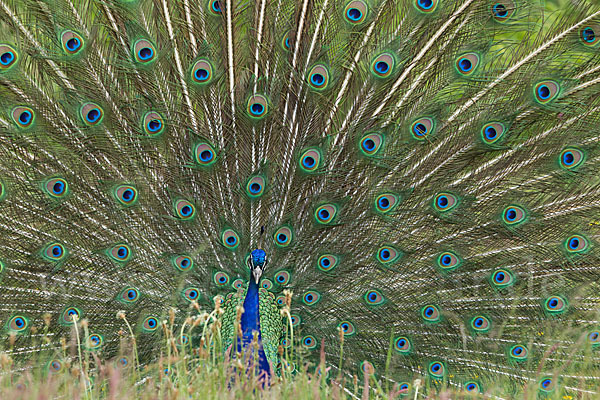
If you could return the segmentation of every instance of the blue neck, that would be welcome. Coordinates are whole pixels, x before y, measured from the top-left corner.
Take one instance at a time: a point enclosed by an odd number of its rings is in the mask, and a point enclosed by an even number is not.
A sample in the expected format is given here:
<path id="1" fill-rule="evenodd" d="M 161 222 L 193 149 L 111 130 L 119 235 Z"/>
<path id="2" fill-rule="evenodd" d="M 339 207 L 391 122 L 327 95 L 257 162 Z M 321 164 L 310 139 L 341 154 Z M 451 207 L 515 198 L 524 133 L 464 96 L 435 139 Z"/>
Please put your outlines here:
<path id="1" fill-rule="evenodd" d="M 251 278 L 243 305 L 244 311 L 241 318 L 241 327 L 243 334 L 242 341 L 238 340 L 238 351 L 240 351 L 242 344 L 246 349 L 253 339 L 254 332 L 258 332 L 258 359 L 257 366 L 260 373 L 265 372 L 267 377 L 270 376 L 270 367 L 266 357 L 262 343 L 262 338 L 260 330 L 259 294 L 259 287 L 252 276 Z"/>
<path id="2" fill-rule="evenodd" d="M 242 330 L 244 338 L 249 337 L 251 341 L 253 335 L 253 331 L 257 331 L 260 333 L 259 297 L 259 288 L 254 279 L 251 277 L 245 299 L 243 304 L 244 312 L 242 315 L 241 322 Z"/>

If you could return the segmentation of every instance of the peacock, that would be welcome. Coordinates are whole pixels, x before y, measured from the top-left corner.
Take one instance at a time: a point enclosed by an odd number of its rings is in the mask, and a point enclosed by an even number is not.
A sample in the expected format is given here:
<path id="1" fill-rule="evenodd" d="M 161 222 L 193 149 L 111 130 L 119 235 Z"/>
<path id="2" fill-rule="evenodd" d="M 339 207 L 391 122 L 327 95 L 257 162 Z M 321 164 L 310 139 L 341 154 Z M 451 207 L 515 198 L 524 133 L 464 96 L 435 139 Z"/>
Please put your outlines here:
<path id="1" fill-rule="evenodd" d="M 588 372 L 600 363 L 600 286 L 600 5 L 582 0 L 546 4 L 533 0 L 0 0 L 0 300 L 1 348 L 23 369 L 60 370 L 59 356 L 74 330 L 82 346 L 102 359 L 124 362 L 123 337 L 134 336 L 139 365 L 154 361 L 165 338 L 165 324 L 174 326 L 176 346 L 204 349 L 218 345 L 220 356 L 239 361 L 238 367 L 260 373 L 267 383 L 295 368 L 325 366 L 330 376 L 373 376 L 406 392 L 414 377 L 482 394 L 500 379 L 510 380 L 514 394 L 531 381 L 542 394 L 563 386 L 580 393 L 597 393 L 599 375 Z M 194 319 L 199 310 L 208 310 L 202 323 Z M 290 362 L 291 351 L 303 356 Z"/>

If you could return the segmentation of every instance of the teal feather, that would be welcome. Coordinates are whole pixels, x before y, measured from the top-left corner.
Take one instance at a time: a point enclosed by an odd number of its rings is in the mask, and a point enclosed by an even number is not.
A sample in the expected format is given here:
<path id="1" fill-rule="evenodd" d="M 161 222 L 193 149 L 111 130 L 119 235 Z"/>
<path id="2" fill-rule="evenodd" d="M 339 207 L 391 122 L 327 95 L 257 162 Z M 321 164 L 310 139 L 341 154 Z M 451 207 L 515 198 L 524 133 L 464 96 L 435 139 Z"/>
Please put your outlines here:
<path id="1" fill-rule="evenodd" d="M 0 0 L 0 323 L 3 328 L 1 347 L 27 368 L 43 368 L 52 373 L 62 370 L 61 340 L 86 319 L 85 348 L 123 368 L 159 358 L 166 324 L 187 335 L 176 338 L 178 349 L 210 345 L 200 341 L 203 325 L 196 316 L 221 323 L 219 350 L 231 357 L 253 272 L 252 249 L 264 249 L 267 261 L 258 284 L 261 345 L 274 373 L 281 374 L 290 361 L 285 354 L 298 344 L 307 364 L 319 365 L 321 342 L 332 376 L 374 374 L 377 379 L 398 384 L 401 396 L 413 389 L 409 377 L 428 379 L 434 389 L 441 381 L 482 394 L 500 378 L 511 377 L 516 394 L 528 380 L 536 383 L 541 394 L 558 387 L 598 386 L 596 375 L 582 373 L 583 353 L 596 365 L 600 340 L 597 310 L 600 192 L 599 169 L 600 8 L 579 0 L 552 16 L 537 1 L 499 0 L 257 1 L 206 1 L 136 0 L 130 1 Z M 121 336 L 132 324 L 139 357 L 134 361 Z M 570 373 L 557 380 L 550 371 L 568 364 Z M 44 365 L 27 364 L 40 349 Z M 39 341 L 40 328 L 51 333 L 49 343 Z"/>

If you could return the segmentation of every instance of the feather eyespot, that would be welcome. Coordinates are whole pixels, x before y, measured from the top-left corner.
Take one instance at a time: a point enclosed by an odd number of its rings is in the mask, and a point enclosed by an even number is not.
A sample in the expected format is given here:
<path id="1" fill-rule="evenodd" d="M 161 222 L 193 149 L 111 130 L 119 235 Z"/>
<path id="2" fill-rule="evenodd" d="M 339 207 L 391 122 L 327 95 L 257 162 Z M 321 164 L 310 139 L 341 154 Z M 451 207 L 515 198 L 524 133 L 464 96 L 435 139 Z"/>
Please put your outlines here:
<path id="1" fill-rule="evenodd" d="M 232 287 L 237 290 L 241 289 L 244 285 L 244 280 L 240 278 L 236 279 L 232 282 Z"/>
<path id="2" fill-rule="evenodd" d="M 137 62 L 144 64 L 148 64 L 155 60 L 156 56 L 156 51 L 154 45 L 149 41 L 144 39 L 140 39 L 135 42 L 133 48 L 134 57 Z"/>
<path id="3" fill-rule="evenodd" d="M 435 323 L 440 321 L 441 319 L 441 315 L 440 311 L 438 307 L 434 305 L 426 305 L 428 306 L 424 306 L 421 310 L 421 315 L 423 319 L 427 322 Z"/>
<path id="4" fill-rule="evenodd" d="M 124 369 L 128 367 L 129 367 L 129 361 L 128 357 L 124 356 L 122 357 L 120 357 L 116 362 L 117 367 Z"/>
<path id="5" fill-rule="evenodd" d="M 375 77 L 380 78 L 386 78 L 390 77 L 394 69 L 395 65 L 395 60 L 394 56 L 390 53 L 382 53 L 373 60 L 371 64 L 371 72 Z"/>
<path id="6" fill-rule="evenodd" d="M 65 31 L 61 34 L 61 42 L 64 52 L 69 55 L 75 55 L 79 53 L 83 49 L 84 45 L 84 41 L 82 37 L 77 33 L 69 30 Z"/>
<path id="7" fill-rule="evenodd" d="M 277 284 L 282 285 L 288 285 L 291 279 L 291 274 L 290 272 L 285 270 L 280 270 L 282 271 L 278 271 L 274 276 L 274 279 Z"/>
<path id="8" fill-rule="evenodd" d="M 159 113 L 152 111 L 146 113 L 142 119 L 142 126 L 144 131 L 148 136 L 153 137 L 158 137 L 163 133 L 165 129 L 165 125 L 163 117 Z"/>
<path id="9" fill-rule="evenodd" d="M 377 260 L 385 266 L 392 264 L 396 261 L 401 257 L 401 252 L 391 246 L 387 245 L 379 248 L 376 254 Z"/>
<path id="10" fill-rule="evenodd" d="M 118 297 L 118 300 L 123 303 L 128 304 L 134 303 L 138 301 L 139 300 L 140 294 L 138 290 L 132 287 L 126 287 L 126 288 L 122 290 Z"/>
<path id="11" fill-rule="evenodd" d="M 571 235 L 564 243 L 565 249 L 570 253 L 576 254 L 579 253 L 583 253 L 587 252 L 589 248 L 589 244 L 588 240 L 584 237 L 580 235 Z"/>
<path id="12" fill-rule="evenodd" d="M 306 335 L 302 340 L 302 345 L 306 348 L 310 350 L 316 348 L 316 339 L 311 335 Z"/>
<path id="13" fill-rule="evenodd" d="M 360 140 L 359 147 L 362 153 L 367 156 L 373 156 L 377 154 L 382 148 L 384 144 L 384 135 L 377 133 L 371 133 L 366 135 Z"/>
<path id="14" fill-rule="evenodd" d="M 296 315 L 291 315 L 291 320 L 292 326 L 297 326 L 301 323 L 301 319 L 300 316 Z"/>
<path id="15" fill-rule="evenodd" d="M 58 199 L 59 198 L 64 198 L 68 193 L 69 186 L 66 180 L 62 178 L 52 178 L 44 183 L 44 188 L 46 192 L 50 197 Z"/>
<path id="16" fill-rule="evenodd" d="M 535 99 L 538 103 L 543 104 L 547 104 L 553 100 L 559 95 L 560 91 L 560 87 L 558 83 L 554 81 L 550 80 L 546 80 L 538 83 L 534 86 L 534 93 Z"/>
<path id="17" fill-rule="evenodd" d="M 372 306 L 377 306 L 381 305 L 385 303 L 385 299 L 383 295 L 379 291 L 375 289 L 371 289 L 366 292 L 363 297 L 367 305 Z"/>
<path id="18" fill-rule="evenodd" d="M 153 332 L 157 330 L 159 326 L 159 322 L 157 318 L 153 316 L 149 316 L 144 319 L 142 326 L 143 331 L 148 332 Z"/>
<path id="19" fill-rule="evenodd" d="M 265 96 L 259 94 L 255 94 L 248 99 L 247 106 L 247 112 L 249 116 L 253 119 L 260 119 L 266 116 L 268 112 L 269 107 L 268 100 Z"/>
<path id="20" fill-rule="evenodd" d="M 82 313 L 78 308 L 72 307 L 68 307 L 61 313 L 60 322 L 63 325 L 72 325 L 77 319 L 77 321 L 81 320 L 82 314 Z"/>
<path id="21" fill-rule="evenodd" d="M 206 143 L 198 143 L 194 149 L 194 159 L 197 164 L 204 167 L 212 165 L 216 160 L 216 152 L 210 144 Z"/>
<path id="22" fill-rule="evenodd" d="M 491 9 L 491 14 L 493 19 L 498 22 L 502 23 L 506 21 L 513 15 L 516 10 L 516 5 L 513 0 L 501 0 L 492 4 Z"/>
<path id="23" fill-rule="evenodd" d="M 281 40 L 281 47 L 286 51 L 291 51 L 290 31 L 287 31 L 283 36 Z"/>
<path id="24" fill-rule="evenodd" d="M 273 283 L 271 280 L 267 279 L 262 279 L 261 284 L 261 288 L 267 290 L 271 290 L 273 287 Z"/>
<path id="25" fill-rule="evenodd" d="M 13 332 L 17 333 L 21 333 L 23 332 L 28 328 L 29 322 L 27 318 L 23 316 L 19 315 L 15 316 L 13 316 L 8 322 L 8 329 Z"/>
<path id="26" fill-rule="evenodd" d="M 403 336 L 394 339 L 394 350 L 401 354 L 406 354 L 410 353 L 411 349 L 412 346 L 410 341 L 407 337 Z"/>
<path id="27" fill-rule="evenodd" d="M 331 254 L 324 254 L 319 257 L 317 261 L 317 268 L 322 271 L 325 272 L 329 272 L 333 270 L 337 265 L 340 259 L 336 256 Z"/>
<path id="28" fill-rule="evenodd" d="M 526 360 L 528 356 L 528 350 L 525 346 L 519 344 L 512 346 L 509 350 L 509 354 L 512 359 L 518 362 L 521 362 Z"/>
<path id="29" fill-rule="evenodd" d="M 98 334 L 91 334 L 88 338 L 86 344 L 86 348 L 93 351 L 101 348 L 104 342 L 104 340 L 102 336 Z"/>
<path id="30" fill-rule="evenodd" d="M 436 9 L 438 1 L 436 0 L 414 0 L 414 4 L 417 10 L 423 13 L 427 14 L 432 13 Z"/>
<path id="31" fill-rule="evenodd" d="M 190 256 L 184 255 L 180 255 L 172 257 L 171 261 L 174 267 L 178 270 L 182 272 L 190 271 L 193 267 L 194 265 L 193 261 Z"/>
<path id="32" fill-rule="evenodd" d="M 285 305 L 286 303 L 286 296 L 282 295 L 280 295 L 276 297 L 276 301 L 277 305 L 281 307 Z"/>
<path id="33" fill-rule="evenodd" d="M 418 140 L 424 140 L 428 137 L 432 135 L 435 129 L 435 123 L 433 119 L 428 117 L 424 117 L 414 121 L 411 125 L 411 133 L 414 138 Z"/>
<path id="34" fill-rule="evenodd" d="M 53 359 L 55 360 L 51 360 L 47 365 L 47 368 L 48 372 L 53 373 L 58 373 L 62 371 L 63 367 L 63 363 L 59 360 Z"/>
<path id="35" fill-rule="evenodd" d="M 498 288 L 505 288 L 514 284 L 515 280 L 513 273 L 507 269 L 498 269 L 492 273 L 491 277 L 491 281 L 494 286 Z"/>
<path id="36" fill-rule="evenodd" d="M 107 251 L 107 255 L 114 261 L 120 263 L 124 263 L 130 260 L 132 252 L 129 246 L 125 244 L 117 244 L 112 247 Z"/>
<path id="37" fill-rule="evenodd" d="M 484 333 L 489 331 L 491 327 L 491 323 L 489 319 L 485 316 L 479 315 L 480 316 L 476 316 L 471 319 L 470 324 L 471 328 L 476 332 L 480 333 Z"/>
<path id="38" fill-rule="evenodd" d="M 525 221 L 527 216 L 526 211 L 521 207 L 516 205 L 512 205 L 505 208 L 502 215 L 502 219 L 505 224 L 514 226 L 519 224 Z"/>
<path id="39" fill-rule="evenodd" d="M 122 205 L 127 207 L 132 205 L 136 203 L 138 198 L 138 193 L 137 189 L 133 186 L 129 185 L 121 185 L 114 189 L 114 195 L 117 200 Z"/>
<path id="40" fill-rule="evenodd" d="M 332 204 L 325 204 L 320 206 L 315 210 L 314 214 L 315 220 L 316 218 L 317 223 L 324 225 L 331 224 L 334 220 L 337 214 L 338 209 L 336 205 Z"/>
<path id="41" fill-rule="evenodd" d="M 300 156 L 299 163 L 301 170 L 307 173 L 312 173 L 316 171 L 319 167 L 321 162 L 321 158 L 322 158 L 320 149 L 316 148 L 311 148 L 304 151 Z"/>
<path id="42" fill-rule="evenodd" d="M 311 306 L 316 304 L 320 301 L 321 297 L 320 293 L 314 290 L 310 290 L 306 292 L 305 292 L 302 298 L 303 303 L 306 305 Z"/>
<path id="43" fill-rule="evenodd" d="M 489 122 L 484 125 L 481 130 L 481 137 L 484 143 L 488 145 L 492 145 L 497 142 L 502 138 L 505 133 L 506 129 L 503 123 L 497 122 Z"/>
<path id="44" fill-rule="evenodd" d="M 395 194 L 391 193 L 383 193 L 375 198 L 375 207 L 376 211 L 382 214 L 386 214 L 391 212 L 396 207 L 400 200 L 399 196 Z"/>
<path id="45" fill-rule="evenodd" d="M 467 53 L 462 55 L 457 58 L 455 63 L 455 67 L 458 73 L 463 76 L 469 76 L 475 72 L 479 65 L 480 61 L 480 56 L 476 53 L 470 52 L 472 53 Z"/>
<path id="46" fill-rule="evenodd" d="M 429 372 L 432 377 L 436 378 L 440 378 L 444 376 L 445 372 L 445 368 L 444 364 L 438 361 L 433 361 L 435 362 L 430 363 L 428 369 Z"/>
<path id="47" fill-rule="evenodd" d="M 33 124 L 35 120 L 35 114 L 32 108 L 25 106 L 17 106 L 11 111 L 11 116 L 16 125 L 21 129 L 25 129 L 30 128 Z"/>
<path id="48" fill-rule="evenodd" d="M 67 256 L 68 252 L 63 245 L 57 242 L 54 242 L 47 245 L 43 251 L 42 256 L 46 259 L 50 261 L 59 261 L 63 259 Z"/>
<path id="49" fill-rule="evenodd" d="M 553 392 L 556 386 L 554 378 L 550 377 L 545 377 L 540 380 L 539 384 L 539 388 L 541 392 Z"/>
<path id="50" fill-rule="evenodd" d="M 563 169 L 570 170 L 574 170 L 583 164 L 585 160 L 585 154 L 580 150 L 573 147 L 569 147 L 564 149 L 561 153 L 559 157 L 559 161 L 560 165 Z"/>
<path id="51" fill-rule="evenodd" d="M 596 24 L 592 25 L 585 25 L 579 29 L 579 36 L 581 41 L 584 45 L 589 47 L 593 47 L 597 46 L 600 42 L 600 36 L 597 35 L 600 33 L 600 26 Z"/>
<path id="52" fill-rule="evenodd" d="M 330 78 L 328 69 L 325 65 L 321 64 L 317 64 L 312 67 L 308 74 L 308 82 L 312 89 L 319 91 L 323 91 L 323 90 L 327 89 L 329 82 L 329 78 Z"/>
<path id="53" fill-rule="evenodd" d="M 559 314 L 564 312 L 567 308 L 567 301 L 563 297 L 559 296 L 552 296 L 544 301 L 544 308 L 548 313 L 555 314 Z"/>
<path id="54" fill-rule="evenodd" d="M 18 59 L 18 54 L 15 49 L 11 46 L 6 44 L 0 44 L 0 72 L 6 71 L 12 67 L 17 63 Z"/>
<path id="55" fill-rule="evenodd" d="M 185 288 L 182 292 L 182 294 L 183 298 L 191 302 L 193 301 L 197 301 L 200 297 L 200 293 L 198 289 L 194 287 L 188 287 L 190 288 Z"/>
<path id="56" fill-rule="evenodd" d="M 364 1 L 356 0 L 354 1 L 350 1 L 346 6 L 344 10 L 344 17 L 347 22 L 354 25 L 359 24 L 365 21 L 368 11 L 368 6 Z"/>
<path id="57" fill-rule="evenodd" d="M 410 390 L 410 384 L 407 382 L 401 382 L 398 387 L 398 393 L 402 396 L 408 395 L 408 394 Z"/>
<path id="58" fill-rule="evenodd" d="M 187 200 L 183 199 L 179 199 L 174 202 L 174 210 L 177 217 L 182 220 L 189 220 L 195 217 L 195 206 Z"/>
<path id="59" fill-rule="evenodd" d="M 457 268 L 461 265 L 462 261 L 458 255 L 452 252 L 447 251 L 440 254 L 437 258 L 437 266 L 445 271 L 449 271 L 453 270 Z"/>
<path id="60" fill-rule="evenodd" d="M 291 341 L 286 338 L 282 338 L 280 341 L 280 345 L 285 348 L 289 348 L 291 343 Z"/>
<path id="61" fill-rule="evenodd" d="M 459 200 L 456 196 L 448 192 L 444 192 L 439 194 L 434 198 L 433 205 L 436 211 L 441 212 L 447 212 L 451 210 L 457 206 L 459 202 Z"/>
<path id="62" fill-rule="evenodd" d="M 596 331 L 592 331 L 587 335 L 587 339 L 590 344 L 594 347 L 596 347 L 600 346 L 600 331 L 594 330 Z"/>
<path id="63" fill-rule="evenodd" d="M 81 106 L 80 111 L 80 115 L 84 123 L 88 126 L 95 126 L 101 123 L 103 119 L 104 114 L 102 108 L 98 105 L 94 103 L 86 103 Z"/>
<path id="64" fill-rule="evenodd" d="M 231 250 L 235 250 L 239 245 L 239 237 L 237 233 L 231 229 L 226 229 L 222 232 L 221 237 L 221 241 L 223 245 L 227 248 Z"/>
<path id="65" fill-rule="evenodd" d="M 190 343 L 189 336 L 186 334 L 181 334 L 181 335 L 177 337 L 176 345 L 179 347 L 183 347 L 188 345 Z"/>
<path id="66" fill-rule="evenodd" d="M 250 178 L 246 184 L 246 191 L 247 195 L 251 198 L 257 198 L 263 195 L 265 191 L 266 183 L 266 179 L 262 176 L 258 175 Z"/>
<path id="67" fill-rule="evenodd" d="M 209 0 L 208 3 L 208 7 L 210 11 L 213 15 L 222 15 L 225 10 L 225 4 L 223 1 L 217 0 Z"/>
<path id="68" fill-rule="evenodd" d="M 366 360 L 364 360 L 359 364 L 359 368 L 361 373 L 366 374 L 372 375 L 375 373 L 375 369 L 374 365 L 370 362 Z"/>
<path id="69" fill-rule="evenodd" d="M 466 391 L 469 392 L 476 393 L 480 393 L 481 391 L 480 385 L 476 382 L 466 382 L 464 386 Z"/>
<path id="70" fill-rule="evenodd" d="M 228 275 L 228 274 L 222 271 L 218 271 L 220 272 L 216 272 L 213 276 L 213 281 L 217 286 L 222 287 L 229 284 L 230 279 Z"/>
<path id="71" fill-rule="evenodd" d="M 199 85 L 203 85 L 207 84 L 211 82 L 213 78 L 213 69 L 212 65 L 208 60 L 204 59 L 200 59 L 194 63 L 191 69 L 191 76 L 192 82 Z"/>
<path id="72" fill-rule="evenodd" d="M 353 336 L 356 334 L 356 330 L 354 326 L 354 324 L 349 321 L 343 321 L 338 324 L 338 329 L 342 331 L 342 332 L 345 337 L 348 336 L 348 337 Z"/>

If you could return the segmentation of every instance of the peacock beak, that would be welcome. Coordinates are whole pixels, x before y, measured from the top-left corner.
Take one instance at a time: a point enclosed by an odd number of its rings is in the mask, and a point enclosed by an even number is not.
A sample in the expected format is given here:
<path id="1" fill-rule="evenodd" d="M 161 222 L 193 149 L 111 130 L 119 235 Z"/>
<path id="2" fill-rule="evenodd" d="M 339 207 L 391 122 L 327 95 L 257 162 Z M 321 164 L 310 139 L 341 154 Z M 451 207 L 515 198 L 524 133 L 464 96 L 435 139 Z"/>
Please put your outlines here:
<path id="1" fill-rule="evenodd" d="M 253 271 L 253 275 L 255 279 L 256 284 L 258 285 L 259 281 L 263 271 L 261 267 L 257 265 Z"/>

